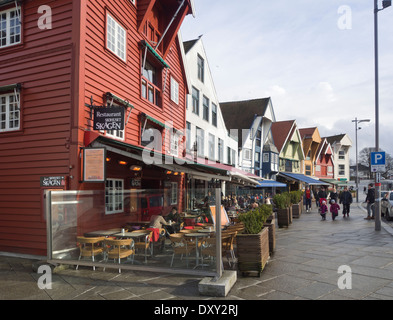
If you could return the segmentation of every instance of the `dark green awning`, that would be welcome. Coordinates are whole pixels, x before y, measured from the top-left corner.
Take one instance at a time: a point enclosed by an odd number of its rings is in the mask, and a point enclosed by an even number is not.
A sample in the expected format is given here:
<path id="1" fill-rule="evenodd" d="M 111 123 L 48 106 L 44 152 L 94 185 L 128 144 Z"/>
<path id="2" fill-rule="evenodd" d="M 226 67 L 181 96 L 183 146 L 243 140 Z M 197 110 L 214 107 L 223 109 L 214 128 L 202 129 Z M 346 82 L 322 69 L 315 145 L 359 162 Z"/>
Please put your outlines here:
<path id="1" fill-rule="evenodd" d="M 141 43 L 144 47 L 148 49 L 151 54 L 160 62 L 162 66 L 169 69 L 170 68 L 169 66 L 162 57 L 158 54 L 154 48 L 150 46 L 150 45 L 147 41 L 143 40 L 142 39 Z"/>

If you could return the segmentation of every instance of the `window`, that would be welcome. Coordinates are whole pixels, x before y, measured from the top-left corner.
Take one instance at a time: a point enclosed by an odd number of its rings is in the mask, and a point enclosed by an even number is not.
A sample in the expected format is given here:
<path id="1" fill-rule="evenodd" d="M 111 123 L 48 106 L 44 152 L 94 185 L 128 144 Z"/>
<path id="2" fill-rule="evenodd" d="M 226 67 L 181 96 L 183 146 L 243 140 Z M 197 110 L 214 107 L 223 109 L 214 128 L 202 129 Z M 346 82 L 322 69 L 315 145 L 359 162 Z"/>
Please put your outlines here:
<path id="1" fill-rule="evenodd" d="M 217 128 L 217 104 L 216 106 L 213 102 L 212 105 L 212 125 L 216 126 Z"/>
<path id="2" fill-rule="evenodd" d="M 218 160 L 219 162 L 223 162 L 224 154 L 223 156 L 224 148 L 224 141 L 222 139 L 218 138 Z"/>
<path id="3" fill-rule="evenodd" d="M 209 159 L 214 160 L 215 158 L 215 136 L 210 133 L 209 132 L 208 149 L 208 155 Z"/>
<path id="4" fill-rule="evenodd" d="M 203 118 L 204 120 L 209 121 L 209 99 L 207 97 L 203 96 Z"/>
<path id="5" fill-rule="evenodd" d="M 191 124 L 190 122 L 186 122 L 186 151 L 191 151 Z"/>
<path id="6" fill-rule="evenodd" d="M 124 180 L 120 179 L 106 179 L 105 196 L 105 214 L 111 214 L 123 212 L 124 210 L 123 192 L 124 188 Z"/>
<path id="7" fill-rule="evenodd" d="M 305 174 L 309 176 L 311 176 L 311 166 L 310 165 L 306 165 L 305 168 Z"/>
<path id="8" fill-rule="evenodd" d="M 144 129 L 142 126 L 141 143 L 141 145 L 144 146 L 148 146 L 148 147 L 157 151 L 161 151 L 162 149 L 162 134 L 161 130 L 153 126 L 149 123 L 147 123 Z"/>
<path id="9" fill-rule="evenodd" d="M 195 89 L 197 88 L 192 87 L 192 112 L 198 115 L 199 115 L 199 90 Z"/>
<path id="10" fill-rule="evenodd" d="M 204 82 L 204 59 L 199 55 L 198 54 L 197 61 L 198 75 L 198 79 L 203 82 Z"/>
<path id="11" fill-rule="evenodd" d="M 158 86 L 159 85 L 158 78 L 158 72 L 156 68 L 150 63 L 146 60 L 144 68 L 142 68 L 142 86 L 141 88 L 142 98 L 146 99 L 153 104 L 160 107 L 161 105 L 161 92 Z"/>
<path id="12" fill-rule="evenodd" d="M 126 61 L 126 30 L 108 14 L 107 17 L 107 48 L 124 61 Z"/>
<path id="13" fill-rule="evenodd" d="M 309 150 L 306 157 L 306 160 L 310 160 L 311 158 L 311 150 Z"/>
<path id="14" fill-rule="evenodd" d="M 339 165 L 339 170 L 338 175 L 341 176 L 345 176 L 345 165 Z"/>
<path id="15" fill-rule="evenodd" d="M 316 165 L 315 170 L 316 172 L 320 172 L 321 170 L 321 165 Z"/>
<path id="16" fill-rule="evenodd" d="M 257 130 L 256 137 L 256 145 L 257 147 L 261 147 L 261 142 L 262 132 L 260 128 Z"/>
<path id="17" fill-rule="evenodd" d="M 1 48 L 17 44 L 21 42 L 21 32 L 20 11 L 20 7 L 17 7 L 0 12 L 0 48 Z"/>
<path id="18" fill-rule="evenodd" d="M 345 151 L 339 151 L 339 159 L 341 160 L 345 160 Z"/>
<path id="19" fill-rule="evenodd" d="M 171 100 L 177 104 L 179 104 L 179 84 L 175 79 L 171 77 Z"/>
<path id="20" fill-rule="evenodd" d="M 176 205 L 178 202 L 178 183 L 176 182 L 171 182 L 171 205 Z"/>
<path id="21" fill-rule="evenodd" d="M 231 151 L 232 153 L 232 161 L 231 163 L 234 167 L 236 164 L 236 151 L 232 149 Z"/>
<path id="22" fill-rule="evenodd" d="M 264 163 L 268 163 L 269 161 L 269 153 L 263 153 L 263 161 Z"/>
<path id="23" fill-rule="evenodd" d="M 196 134 L 197 148 L 197 152 L 198 156 L 204 156 L 204 130 L 198 127 L 196 129 Z"/>
<path id="24" fill-rule="evenodd" d="M 20 121 L 19 98 L 19 94 L 12 93 L 8 94 L 0 95 L 0 132 L 12 131 L 20 129 Z"/>
<path id="25" fill-rule="evenodd" d="M 231 157 L 232 156 L 231 152 L 231 148 L 229 147 L 227 147 L 227 164 L 231 165 L 232 164 Z"/>
<path id="26" fill-rule="evenodd" d="M 249 149 L 244 149 L 244 157 L 243 155 L 244 160 L 251 160 L 251 150 Z"/>
<path id="27" fill-rule="evenodd" d="M 331 174 L 333 173 L 333 166 L 328 166 L 328 168 L 327 172 Z"/>
<path id="28" fill-rule="evenodd" d="M 177 135 L 173 132 L 171 132 L 170 143 L 170 154 L 176 156 L 178 156 L 178 146 L 179 140 Z"/>

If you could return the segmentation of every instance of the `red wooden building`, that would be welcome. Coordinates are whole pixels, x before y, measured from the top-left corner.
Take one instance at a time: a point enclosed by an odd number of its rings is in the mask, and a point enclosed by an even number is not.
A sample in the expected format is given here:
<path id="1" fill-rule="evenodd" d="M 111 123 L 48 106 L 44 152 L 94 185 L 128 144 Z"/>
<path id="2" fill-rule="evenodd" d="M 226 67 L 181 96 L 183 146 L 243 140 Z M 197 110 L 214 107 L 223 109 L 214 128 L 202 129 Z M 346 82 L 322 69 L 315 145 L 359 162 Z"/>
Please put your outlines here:
<path id="1" fill-rule="evenodd" d="M 169 203 L 181 207 L 183 196 L 177 193 L 183 189 L 184 175 L 168 175 L 162 167 L 146 165 L 140 158 L 144 146 L 151 147 L 152 135 L 142 136 L 147 133 L 163 133 L 163 143 L 155 149 L 160 154 L 170 154 L 181 158 L 184 139 L 176 137 L 175 133 L 184 134 L 187 86 L 178 31 L 186 15 L 193 13 L 191 0 L 121 0 L 117 1 L 103 0 L 88 1 L 84 0 L 28 0 L 20 1 L 0 0 L 0 222 L 0 251 L 24 254 L 46 255 L 46 224 L 44 212 L 44 192 L 49 189 L 78 190 L 104 190 L 116 188 L 128 189 L 131 185 L 148 189 L 176 189 L 176 202 Z M 103 182 L 93 183 L 84 181 L 81 156 L 85 147 L 104 147 L 106 151 L 105 163 L 106 178 Z M 100 106 L 100 111 L 109 106 L 120 107 L 124 113 L 125 130 L 93 130 L 94 111 L 92 106 Z M 106 202 L 106 210 L 113 210 L 110 215 L 100 212 L 101 223 L 115 226 L 128 220 L 124 206 L 116 211 Z M 173 125 L 165 124 L 170 119 Z"/>
<path id="2" fill-rule="evenodd" d="M 333 154 L 332 149 L 330 144 L 326 138 L 322 138 L 322 140 L 319 146 L 316 154 L 315 163 L 315 176 L 320 179 L 334 179 L 334 166 L 332 154 Z"/>

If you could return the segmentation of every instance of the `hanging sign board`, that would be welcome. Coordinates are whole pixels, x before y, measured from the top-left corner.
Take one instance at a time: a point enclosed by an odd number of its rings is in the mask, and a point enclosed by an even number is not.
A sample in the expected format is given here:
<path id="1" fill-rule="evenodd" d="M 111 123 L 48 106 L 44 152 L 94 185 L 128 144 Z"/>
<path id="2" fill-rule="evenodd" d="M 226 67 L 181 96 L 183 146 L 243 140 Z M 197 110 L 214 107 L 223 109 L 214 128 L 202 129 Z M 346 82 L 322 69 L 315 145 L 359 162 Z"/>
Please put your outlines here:
<path id="1" fill-rule="evenodd" d="M 94 115 L 93 130 L 124 130 L 124 107 L 94 107 Z"/>
<path id="2" fill-rule="evenodd" d="M 105 148 L 84 148 L 82 158 L 83 156 L 83 182 L 105 182 L 105 170 L 106 152 Z"/>

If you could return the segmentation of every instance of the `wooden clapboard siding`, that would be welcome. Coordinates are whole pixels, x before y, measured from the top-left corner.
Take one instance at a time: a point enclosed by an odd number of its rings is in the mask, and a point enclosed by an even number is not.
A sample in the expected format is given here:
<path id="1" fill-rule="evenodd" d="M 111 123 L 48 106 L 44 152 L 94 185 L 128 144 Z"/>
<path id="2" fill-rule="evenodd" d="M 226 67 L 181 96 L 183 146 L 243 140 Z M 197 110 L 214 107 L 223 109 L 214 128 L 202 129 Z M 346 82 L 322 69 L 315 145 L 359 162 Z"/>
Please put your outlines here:
<path id="1" fill-rule="evenodd" d="M 19 131 L 0 133 L 0 251 L 42 255 L 46 255 L 46 223 L 43 216 L 42 201 L 43 192 L 40 186 L 40 176 L 69 175 L 70 153 L 66 143 L 70 137 L 71 111 L 72 48 L 71 33 L 72 23 L 72 1 L 51 1 L 53 27 L 49 30 L 40 30 L 37 25 L 40 16 L 37 12 L 39 6 L 49 2 L 42 1 L 24 1 L 22 7 L 22 44 L 0 49 L 0 87 L 15 83 L 22 83 L 21 100 L 21 126 Z"/>

